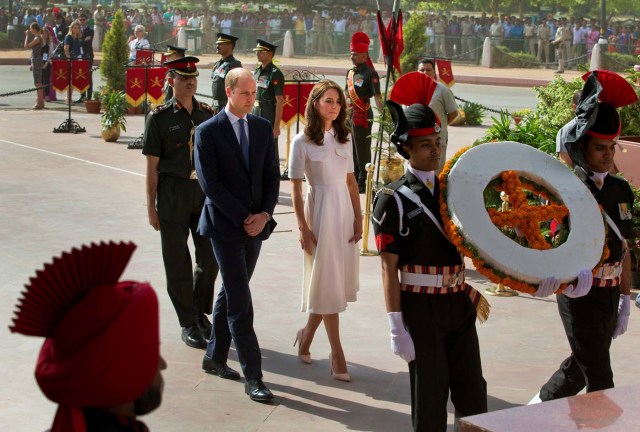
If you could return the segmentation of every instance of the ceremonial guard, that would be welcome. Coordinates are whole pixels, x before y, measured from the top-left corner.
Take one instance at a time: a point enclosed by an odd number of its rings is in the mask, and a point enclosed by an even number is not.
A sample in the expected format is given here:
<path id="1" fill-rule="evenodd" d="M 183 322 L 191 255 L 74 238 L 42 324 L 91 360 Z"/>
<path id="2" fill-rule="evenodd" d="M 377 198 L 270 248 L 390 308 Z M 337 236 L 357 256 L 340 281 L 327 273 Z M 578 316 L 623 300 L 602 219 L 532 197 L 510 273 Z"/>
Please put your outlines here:
<path id="1" fill-rule="evenodd" d="M 169 45 L 167 45 L 167 51 L 164 53 L 165 59 L 164 61 L 167 62 L 181 58 L 185 57 L 186 49 Z M 163 90 L 164 98 L 165 102 L 169 101 L 173 96 L 173 89 L 169 83 L 167 74 Z"/>
<path id="2" fill-rule="evenodd" d="M 226 106 L 227 102 L 227 96 L 225 90 L 225 78 L 229 70 L 242 66 L 241 62 L 232 55 L 238 38 L 234 36 L 223 33 L 217 33 L 216 48 L 216 53 L 221 55 L 221 58 L 214 64 L 211 77 L 212 81 L 212 95 L 213 101 L 212 105 L 216 113 Z"/>
<path id="3" fill-rule="evenodd" d="M 393 100 L 387 101 L 395 126 L 391 139 L 397 147 L 398 153 L 408 160 L 408 168 L 404 176 L 381 190 L 374 201 L 373 225 L 382 263 L 382 277 L 393 352 L 409 363 L 412 422 L 414 431 L 431 431 L 444 432 L 447 428 L 447 403 L 450 393 L 457 416 L 468 416 L 487 412 L 487 391 L 482 372 L 478 338 L 475 325 L 476 316 L 483 320 L 488 317 L 488 303 L 477 291 L 465 282 L 465 269 L 461 254 L 445 233 L 440 212 L 438 179 L 435 175 L 440 159 L 440 120 L 428 105 L 437 85 L 430 77 L 418 72 L 410 72 L 398 80 L 408 80 L 411 85 L 403 86 L 412 90 L 402 95 L 396 94 L 398 101 L 409 106 L 404 110 Z"/>
<path id="4" fill-rule="evenodd" d="M 195 99 L 198 72 L 196 67 L 197 57 L 186 57 L 164 63 L 169 68 L 168 79 L 174 91 L 174 97 L 151 112 L 147 120 L 143 137 L 143 153 L 147 158 L 146 188 L 149 223 L 155 229 L 160 231 L 162 251 L 167 281 L 167 289 L 182 328 L 182 340 L 190 347 L 205 348 L 211 333 L 211 325 L 206 315 L 212 312 L 214 284 L 219 269 L 209 240 L 196 232 L 205 197 L 197 179 L 194 163 L 194 132 L 197 125 L 213 117 L 214 113 L 211 107 Z M 192 267 L 192 260 L 187 243 L 190 232 L 195 248 L 195 268 Z"/>
<path id="5" fill-rule="evenodd" d="M 364 194 L 366 186 L 366 177 L 367 173 L 365 167 L 371 160 L 371 137 L 373 114 L 370 103 L 371 98 L 375 98 L 377 108 L 382 112 L 382 104 L 379 77 L 368 54 L 370 39 L 364 32 L 355 32 L 352 37 L 350 47 L 350 56 L 354 67 L 347 72 L 347 89 L 346 94 L 352 113 L 353 139 L 354 145 L 354 174 L 358 182 L 359 192 Z"/>
<path id="6" fill-rule="evenodd" d="M 257 84 L 257 96 L 252 114 L 266 119 L 272 124 L 274 136 L 276 156 L 279 165 L 278 138 L 280 131 L 280 126 L 284 104 L 284 76 L 281 70 L 273 64 L 273 59 L 277 46 L 263 40 L 257 38 L 257 46 L 253 50 L 256 54 L 259 64 L 254 71 L 254 78 Z"/>
<path id="7" fill-rule="evenodd" d="M 630 257 L 626 240 L 633 237 L 632 222 L 633 195 L 630 186 L 625 180 L 610 173 L 618 137 L 621 130 L 620 116 L 615 109 L 636 102 L 638 98 L 632 87 L 624 78 L 610 71 L 590 71 L 576 110 L 575 122 L 567 134 L 566 144 L 570 158 L 575 165 L 575 173 L 584 182 L 606 214 L 608 257 L 593 279 L 592 286 L 588 294 L 580 298 L 571 298 L 564 294 L 557 294 L 557 302 L 560 315 L 571 350 L 571 354 L 541 389 L 540 393 L 531 402 L 546 401 L 576 395 L 586 386 L 587 393 L 614 387 L 609 351 L 612 339 L 626 332 L 630 313 Z"/>

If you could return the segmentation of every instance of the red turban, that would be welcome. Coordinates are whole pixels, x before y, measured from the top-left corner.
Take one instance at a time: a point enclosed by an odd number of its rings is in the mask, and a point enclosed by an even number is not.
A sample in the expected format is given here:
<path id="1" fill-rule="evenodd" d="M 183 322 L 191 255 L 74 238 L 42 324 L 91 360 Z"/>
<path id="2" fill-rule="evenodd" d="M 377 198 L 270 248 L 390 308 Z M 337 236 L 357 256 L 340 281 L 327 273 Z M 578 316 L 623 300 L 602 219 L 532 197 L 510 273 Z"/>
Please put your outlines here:
<path id="1" fill-rule="evenodd" d="M 156 376 L 159 362 L 159 316 L 157 295 L 149 284 L 130 281 L 117 282 L 136 246 L 131 243 L 102 243 L 66 253 L 45 266 L 27 286 L 11 331 L 46 337 L 36 367 L 36 379 L 44 394 L 59 405 L 51 432 L 67 432 L 86 431 L 82 407 L 109 408 L 133 401 L 142 395 Z"/>
<path id="2" fill-rule="evenodd" d="M 357 32 L 352 35 L 350 46 L 350 51 L 357 53 L 368 53 L 369 49 L 370 39 L 365 32 Z"/>
<path id="3" fill-rule="evenodd" d="M 354 53 L 367 53 L 367 65 L 374 70 L 374 66 L 368 54 L 369 52 L 370 39 L 365 32 L 357 32 L 352 35 L 350 46 L 350 51 Z"/>

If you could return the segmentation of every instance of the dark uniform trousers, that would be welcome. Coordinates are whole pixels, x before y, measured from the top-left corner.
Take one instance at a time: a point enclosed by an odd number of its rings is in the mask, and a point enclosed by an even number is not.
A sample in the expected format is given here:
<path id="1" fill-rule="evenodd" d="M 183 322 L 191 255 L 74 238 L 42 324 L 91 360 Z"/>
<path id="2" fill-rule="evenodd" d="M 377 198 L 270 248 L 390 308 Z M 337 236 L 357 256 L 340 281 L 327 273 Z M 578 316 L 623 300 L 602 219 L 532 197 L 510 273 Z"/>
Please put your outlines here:
<path id="1" fill-rule="evenodd" d="M 620 291 L 619 287 L 592 287 L 590 292 L 584 297 L 573 299 L 561 294 L 557 295 L 557 302 L 560 315 L 572 352 L 570 356 L 562 362 L 559 368 L 542 388 L 540 392 L 540 400 L 545 401 L 576 395 L 586 386 L 588 392 L 602 390 L 614 387 L 613 374 L 611 367 L 609 350 L 617 320 Z"/>
<path id="2" fill-rule="evenodd" d="M 275 121 L 275 114 L 276 106 L 275 102 L 258 102 L 258 105 L 253 108 L 252 114 L 263 118 L 267 120 L 271 123 L 272 129 Z M 278 139 L 276 138 L 274 139 L 275 151 L 275 156 L 279 166 L 280 163 L 278 147 Z"/>
<path id="3" fill-rule="evenodd" d="M 157 207 L 159 217 L 163 259 L 166 273 L 168 293 L 178 316 L 181 327 L 196 325 L 198 318 L 211 312 L 213 300 L 214 284 L 218 271 L 218 266 L 209 240 L 196 233 L 205 196 L 197 180 L 193 180 L 160 174 L 157 192 Z M 195 270 L 193 267 L 188 245 L 188 239 L 190 231 L 195 248 Z"/>
<path id="4" fill-rule="evenodd" d="M 475 328 L 476 310 L 468 295 L 463 292 L 448 294 L 430 294 L 403 292 L 401 294 L 401 308 L 404 322 L 414 342 L 416 359 L 409 363 L 412 409 L 412 419 L 414 431 L 444 432 L 447 428 L 447 402 L 450 389 L 457 416 L 467 416 L 487 412 L 486 383 L 482 375 L 478 336 Z"/>
<path id="5" fill-rule="evenodd" d="M 371 149 L 372 141 L 371 137 L 372 129 L 372 125 L 370 121 L 368 127 L 357 126 L 353 126 L 354 164 L 354 174 L 360 186 L 365 185 L 367 173 L 366 170 L 366 164 L 371 163 Z"/>
<path id="6" fill-rule="evenodd" d="M 254 314 L 249 283 L 255 268 L 262 244 L 262 240 L 254 238 L 247 238 L 242 242 L 227 242 L 211 239 L 216 258 L 221 268 L 222 285 L 218 295 L 213 313 L 213 329 L 212 338 L 207 348 L 207 355 L 219 363 L 226 363 L 231 341 L 235 341 L 240 364 L 246 380 L 250 380 L 262 378 L 261 355 L 257 338 L 253 326 Z"/>

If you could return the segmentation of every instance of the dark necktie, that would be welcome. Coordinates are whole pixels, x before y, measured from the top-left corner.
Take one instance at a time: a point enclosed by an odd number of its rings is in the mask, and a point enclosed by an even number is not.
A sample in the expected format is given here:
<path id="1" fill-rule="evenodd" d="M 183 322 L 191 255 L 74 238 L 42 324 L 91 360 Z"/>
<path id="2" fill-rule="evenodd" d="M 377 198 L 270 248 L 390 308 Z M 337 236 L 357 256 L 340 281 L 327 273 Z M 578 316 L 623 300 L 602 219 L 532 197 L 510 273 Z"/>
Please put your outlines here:
<path id="1" fill-rule="evenodd" d="M 249 168 L 249 144 L 247 136 L 245 130 L 244 124 L 246 120 L 244 119 L 239 119 L 238 121 L 240 129 L 240 146 L 241 150 L 245 163 L 246 167 Z"/>

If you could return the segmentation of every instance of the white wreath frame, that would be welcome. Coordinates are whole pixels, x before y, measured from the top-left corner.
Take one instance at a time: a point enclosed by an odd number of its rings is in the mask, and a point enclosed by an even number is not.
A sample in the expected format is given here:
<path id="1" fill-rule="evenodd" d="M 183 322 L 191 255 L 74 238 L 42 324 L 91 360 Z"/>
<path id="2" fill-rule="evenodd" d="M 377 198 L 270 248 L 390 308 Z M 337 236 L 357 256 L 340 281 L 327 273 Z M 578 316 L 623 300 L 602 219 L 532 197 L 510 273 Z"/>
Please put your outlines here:
<path id="1" fill-rule="evenodd" d="M 602 213 L 597 202 L 589 190 L 572 171 L 552 156 L 530 146 L 514 142 L 485 143 L 472 148 L 461 155 L 448 174 L 447 185 L 447 204 L 454 224 L 459 228 L 465 241 L 476 249 L 480 258 L 490 266 L 516 279 L 536 286 L 544 278 L 552 276 L 563 282 L 574 281 L 580 270 L 595 268 L 600 261 L 605 243 L 605 227 Z M 486 209 L 483 193 L 488 184 L 503 172 L 511 170 L 518 171 L 519 175 L 545 188 L 562 202 L 569 210 L 569 234 L 565 243 L 556 248 L 545 250 L 538 250 L 522 246 L 506 236 L 493 224 Z"/>

